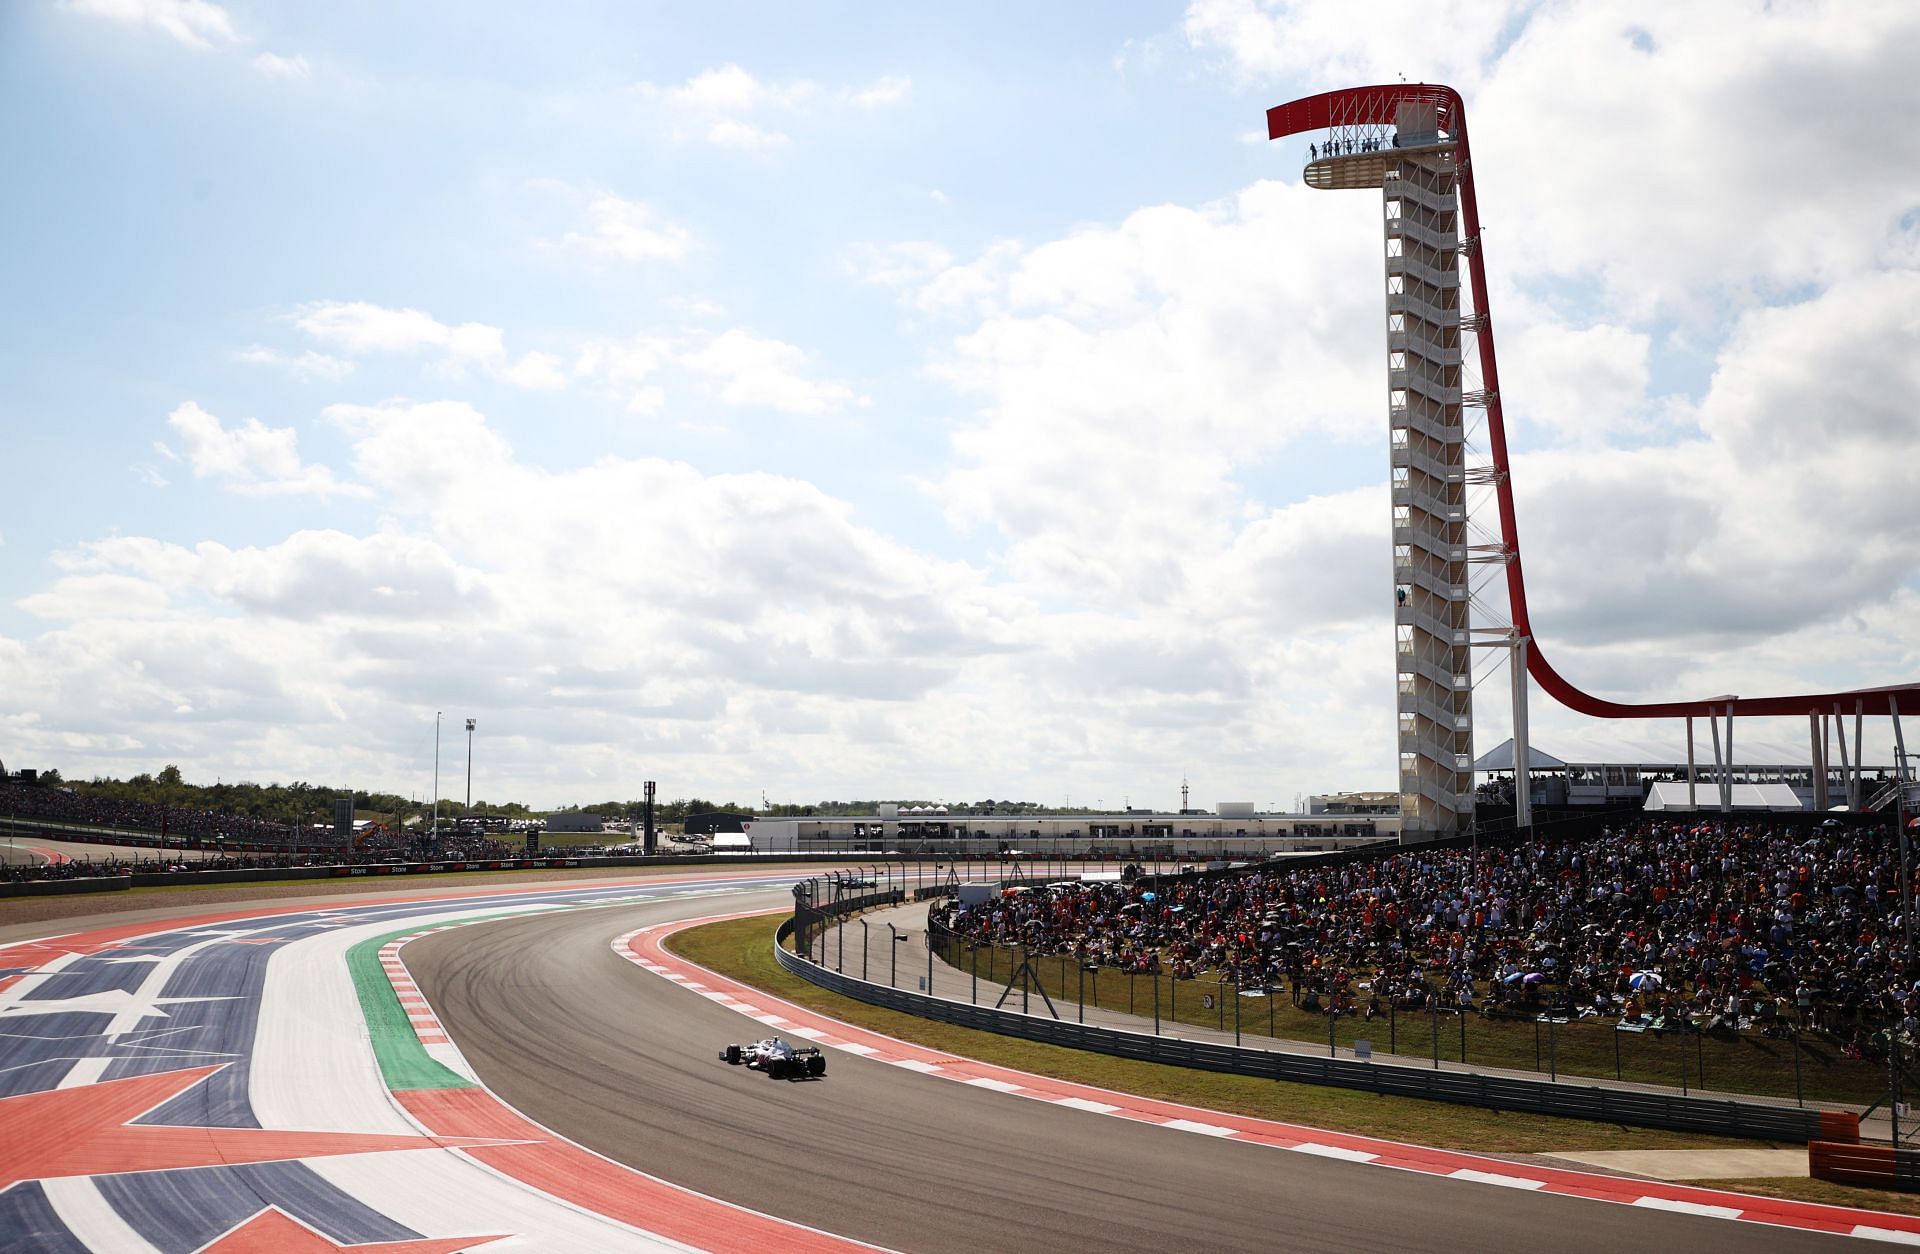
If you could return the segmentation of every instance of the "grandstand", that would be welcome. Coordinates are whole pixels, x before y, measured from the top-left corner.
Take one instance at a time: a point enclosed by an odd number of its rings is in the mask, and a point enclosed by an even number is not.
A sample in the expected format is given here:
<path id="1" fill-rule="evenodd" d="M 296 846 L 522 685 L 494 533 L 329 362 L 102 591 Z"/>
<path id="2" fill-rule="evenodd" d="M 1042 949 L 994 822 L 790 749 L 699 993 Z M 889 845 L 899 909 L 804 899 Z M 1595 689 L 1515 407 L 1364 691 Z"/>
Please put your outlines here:
<path id="1" fill-rule="evenodd" d="M 1367 996 L 1411 1010 L 1548 1013 L 1682 1032 L 1764 1033 L 1777 1028 L 1823 1035 L 1857 1052 L 1886 1049 L 1889 1024 L 1910 1035 L 1920 1023 L 1920 989 L 1911 977 L 1912 929 L 1885 833 L 1859 820 L 1786 825 L 1766 816 L 1705 819 L 1631 816 L 1593 837 L 1523 836 L 1477 848 L 1388 848 L 1220 874 L 1052 884 L 1045 891 L 979 896 L 952 911 L 947 925 L 963 939 L 1135 972 L 1167 972 L 1180 979 L 1208 977 L 1259 990 L 1282 987 L 1337 1014 L 1358 1013 Z"/>
<path id="2" fill-rule="evenodd" d="M 31 781 L 31 771 L 0 783 L 0 814 L 12 827 L 25 823 L 45 832 L 84 835 L 119 834 L 170 844 L 204 843 L 237 852 L 306 851 L 335 847 L 337 840 L 316 841 L 289 825 L 237 815 L 100 796 Z"/>
<path id="3" fill-rule="evenodd" d="M 1676 755 L 1646 754 L 1645 747 L 1621 746 L 1597 753 L 1589 746 L 1578 759 L 1564 760 L 1531 745 L 1529 749 L 1531 802 L 1535 808 L 1640 808 L 1657 785 L 1675 785 L 1664 790 L 1669 797 L 1687 795 L 1689 779 L 1689 763 Z M 1897 800 L 1894 766 L 1858 764 L 1856 771 L 1830 767 L 1824 791 L 1820 787 L 1813 766 L 1803 759 L 1692 768 L 1693 794 L 1684 809 L 1719 809 L 1722 775 L 1736 791 L 1733 809 L 1741 808 L 1738 789 L 1757 787 L 1783 790 L 1799 810 L 1830 810 L 1820 799 L 1859 798 L 1845 808 L 1870 812 L 1886 810 Z M 1513 807 L 1516 782 L 1514 744 L 1509 739 L 1480 757 L 1473 769 L 1482 780 L 1476 791 L 1483 811 Z M 1790 758 L 1775 746 L 1756 746 L 1757 753 L 1772 748 L 1776 758 Z"/>
<path id="4" fill-rule="evenodd" d="M 1358 813 L 1307 815 L 1251 813 L 1154 813 L 1145 811 L 1099 814 L 976 815 L 964 813 L 896 813 L 890 816 L 749 819 L 742 825 L 756 852 L 891 852 L 945 856 L 1025 854 L 1162 857 L 1261 856 L 1272 853 L 1328 850 L 1361 846 L 1391 839 L 1399 829 L 1397 814 Z"/>

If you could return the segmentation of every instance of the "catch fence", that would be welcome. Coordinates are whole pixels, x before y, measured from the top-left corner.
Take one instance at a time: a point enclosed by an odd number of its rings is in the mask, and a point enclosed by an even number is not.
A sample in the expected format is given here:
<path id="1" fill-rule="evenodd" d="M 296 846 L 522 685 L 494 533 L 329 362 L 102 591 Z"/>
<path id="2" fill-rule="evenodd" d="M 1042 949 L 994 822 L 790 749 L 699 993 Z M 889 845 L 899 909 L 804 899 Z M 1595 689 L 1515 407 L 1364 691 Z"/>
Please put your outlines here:
<path id="1" fill-rule="evenodd" d="M 1360 1050 L 1409 1062 L 1448 1063 L 1535 1073 L 1556 1082 L 1563 1077 L 1613 1080 L 1689 1096 L 1704 1090 L 1806 1102 L 1872 1105 L 1889 1091 L 1889 1057 L 1851 1056 L 1838 1039 L 1783 1023 L 1771 1031 L 1707 1031 L 1696 1025 L 1663 1028 L 1555 1011 L 1547 991 L 1537 1005 L 1463 1010 L 1430 995 L 1421 1009 L 1409 1011 L 1392 996 L 1373 1006 L 1372 990 L 1356 985 L 1350 1010 L 1336 1013 L 1325 993 L 1282 981 L 1245 988 L 1224 977 L 1177 979 L 1165 971 L 1131 971 L 1078 960 L 1073 955 L 1029 953 L 1019 948 L 974 942 L 952 931 L 937 916 L 930 920 L 928 938 L 938 957 L 974 984 L 1003 985 L 1024 963 L 1030 984 L 1082 1022 L 1089 1007 L 1152 1019 L 1155 1035 L 1176 1024 L 1232 1033 L 1237 1044 L 1250 1039 L 1311 1043 L 1335 1056 Z"/>
<path id="2" fill-rule="evenodd" d="M 1339 1027 L 1329 1056 L 1251 1047 L 1243 1043 L 1248 1016 L 1243 997 L 1232 998 L 1233 1013 L 1188 980 L 1178 988 L 1139 976 L 1129 985 L 1079 993 L 1080 977 L 1094 972 L 1057 967 L 1052 981 L 1030 961 L 1020 983 L 1022 1011 L 983 1004 L 970 961 L 981 958 L 1004 980 L 1014 976 L 980 946 L 957 965 L 971 989 L 967 1000 L 933 996 L 898 986 L 898 971 L 872 972 L 866 946 L 859 946 L 860 973 L 845 970 L 844 934 L 830 939 L 834 921 L 867 907 L 905 899 L 905 878 L 846 883 L 808 881 L 795 886 L 796 912 L 779 929 L 774 951 L 781 967 L 823 988 L 861 1001 L 956 1025 L 1117 1056 L 1262 1078 L 1335 1086 L 1400 1096 L 1633 1125 L 1780 1141 L 1857 1140 L 1859 1123 L 1854 1115 L 1780 1103 L 1580 1084 L 1562 1070 L 1543 1077 L 1475 1074 L 1423 1065 L 1388 1053 L 1365 1059 L 1339 1056 Z M 1191 998 L 1216 1027 L 1239 1018 L 1243 1044 L 1230 1045 L 1083 1023 L 1084 1007 L 1132 996 L 1136 1014 L 1155 988 L 1163 989 L 1162 1022 L 1182 1014 L 1179 998 Z M 937 951 L 961 940 L 935 925 L 929 939 Z"/>

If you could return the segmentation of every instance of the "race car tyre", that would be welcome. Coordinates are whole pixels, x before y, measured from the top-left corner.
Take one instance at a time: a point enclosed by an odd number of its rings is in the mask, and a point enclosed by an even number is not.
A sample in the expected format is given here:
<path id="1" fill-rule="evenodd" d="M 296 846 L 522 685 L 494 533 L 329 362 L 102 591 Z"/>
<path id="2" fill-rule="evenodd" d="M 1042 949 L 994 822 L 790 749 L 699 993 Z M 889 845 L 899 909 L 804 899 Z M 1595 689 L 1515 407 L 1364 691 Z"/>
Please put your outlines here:
<path id="1" fill-rule="evenodd" d="M 724 1056 L 725 1061 L 731 1065 L 739 1065 L 742 1060 L 742 1052 L 739 1044 L 729 1044 L 726 1048 Z"/>
<path id="2" fill-rule="evenodd" d="M 766 1069 L 770 1077 L 777 1079 L 781 1079 L 785 1077 L 788 1065 L 786 1060 L 777 1058 L 768 1061 Z"/>
<path id="3" fill-rule="evenodd" d="M 810 1057 L 807 1061 L 807 1074 L 814 1077 L 824 1076 L 826 1069 L 826 1056 L 817 1054 Z"/>

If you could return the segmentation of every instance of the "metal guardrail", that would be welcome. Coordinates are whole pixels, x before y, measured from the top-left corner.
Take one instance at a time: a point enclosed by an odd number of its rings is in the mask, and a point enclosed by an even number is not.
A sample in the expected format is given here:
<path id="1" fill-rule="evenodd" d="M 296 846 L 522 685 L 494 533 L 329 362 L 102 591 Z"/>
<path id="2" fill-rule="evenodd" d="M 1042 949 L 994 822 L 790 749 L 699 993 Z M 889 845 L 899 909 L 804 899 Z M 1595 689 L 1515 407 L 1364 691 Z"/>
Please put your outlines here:
<path id="1" fill-rule="evenodd" d="M 1768 1140 L 1805 1142 L 1840 1135 L 1832 1112 L 1733 1099 L 1708 1099 L 1513 1077 L 1498 1077 L 1235 1047 L 1092 1026 L 946 1000 L 870 982 L 830 970 L 784 947 L 795 924 L 788 918 L 775 935 L 775 957 L 783 969 L 822 988 L 859 1001 L 955 1025 L 1114 1056 L 1248 1076 L 1595 1121 Z"/>
<path id="2" fill-rule="evenodd" d="M 1888 1189 L 1911 1193 L 1920 1192 L 1920 1150 L 1904 1147 L 1816 1141 L 1809 1144 L 1809 1174 L 1812 1178 L 1858 1187 Z"/>

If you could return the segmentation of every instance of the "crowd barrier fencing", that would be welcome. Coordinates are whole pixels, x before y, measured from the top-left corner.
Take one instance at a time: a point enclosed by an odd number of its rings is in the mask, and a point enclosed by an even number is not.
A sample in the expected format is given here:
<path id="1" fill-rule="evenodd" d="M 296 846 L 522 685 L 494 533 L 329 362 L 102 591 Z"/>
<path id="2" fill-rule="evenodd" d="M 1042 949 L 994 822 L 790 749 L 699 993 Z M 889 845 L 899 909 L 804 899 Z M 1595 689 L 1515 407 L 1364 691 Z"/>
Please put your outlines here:
<path id="1" fill-rule="evenodd" d="M 1888 1091 L 1888 1063 L 1884 1055 L 1850 1057 L 1836 1037 L 1784 1026 L 1773 1032 L 1664 1028 L 1597 1017 L 1584 1018 L 1554 1009 L 1544 997 L 1535 1004 L 1462 1008 L 1432 999 L 1421 1009 L 1399 1008 L 1390 997 L 1372 1017 L 1358 1011 L 1370 994 L 1360 987 L 1354 1009 L 1335 1014 L 1309 1004 L 1323 995 L 1290 993 L 1284 975 L 1271 985 L 1240 987 L 1229 978 L 1175 977 L 1166 971 L 1130 971 L 1055 953 L 1026 953 L 1017 947 L 974 942 L 949 930 L 936 916 L 928 928 L 929 943 L 947 965 L 995 984 L 1024 962 L 1031 984 L 1069 1007 L 1091 1007 L 1234 1034 L 1236 1040 L 1263 1037 L 1351 1052 L 1364 1039 L 1372 1051 L 1405 1059 L 1533 1072 L 1554 1079 L 1583 1077 L 1659 1088 L 1687 1096 L 1707 1089 L 1773 1099 L 1871 1105 Z"/>
<path id="2" fill-rule="evenodd" d="M 1401 1064 L 1279 1052 L 1121 1030 L 941 998 L 860 978 L 828 967 L 825 952 L 825 924 L 840 911 L 803 900 L 796 885 L 796 912 L 779 926 L 774 945 L 776 959 L 787 972 L 827 990 L 865 1003 L 963 1027 L 1120 1057 L 1259 1078 L 1336 1087 L 1459 1104 L 1628 1125 L 1775 1141 L 1800 1142 L 1858 1140 L 1858 1118 L 1852 1114 L 1749 1100 L 1678 1095 L 1524 1077 L 1481 1075 Z"/>

